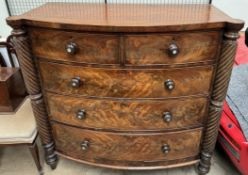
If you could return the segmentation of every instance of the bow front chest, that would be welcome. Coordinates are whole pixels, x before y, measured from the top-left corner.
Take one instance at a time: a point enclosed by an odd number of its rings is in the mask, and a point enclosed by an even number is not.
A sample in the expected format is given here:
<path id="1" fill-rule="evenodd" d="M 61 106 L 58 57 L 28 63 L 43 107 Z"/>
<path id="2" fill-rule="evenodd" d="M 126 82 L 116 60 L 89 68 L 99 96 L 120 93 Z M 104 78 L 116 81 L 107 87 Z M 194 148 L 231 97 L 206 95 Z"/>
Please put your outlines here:
<path id="1" fill-rule="evenodd" d="M 32 11 L 19 16 L 8 17 L 7 22 L 13 29 L 11 40 L 17 52 L 28 92 L 30 96 L 34 113 L 45 152 L 46 161 L 52 168 L 56 167 L 58 155 L 87 164 L 110 168 L 139 170 L 167 168 L 198 164 L 199 174 L 205 174 L 209 171 L 211 158 L 214 148 L 218 131 L 218 125 L 223 102 L 225 98 L 237 45 L 238 32 L 243 26 L 243 22 L 229 17 L 211 5 L 159 5 L 97 4 L 49 3 Z"/>

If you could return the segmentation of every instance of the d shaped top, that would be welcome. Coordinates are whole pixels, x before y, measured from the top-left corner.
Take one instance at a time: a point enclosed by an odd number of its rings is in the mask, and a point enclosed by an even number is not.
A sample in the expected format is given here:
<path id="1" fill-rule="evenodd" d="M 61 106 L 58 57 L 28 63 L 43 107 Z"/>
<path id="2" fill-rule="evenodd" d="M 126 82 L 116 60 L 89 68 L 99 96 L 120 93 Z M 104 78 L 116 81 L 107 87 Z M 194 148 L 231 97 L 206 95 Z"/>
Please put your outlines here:
<path id="1" fill-rule="evenodd" d="M 190 30 L 211 29 L 223 28 L 227 26 L 233 28 L 237 31 L 243 27 L 243 21 L 233 19 L 222 12 L 212 5 L 192 4 L 158 5 L 160 4 L 111 4 L 89 3 L 47 3 L 45 5 L 19 16 L 14 16 L 7 18 L 7 23 L 14 28 L 18 28 L 23 25 L 39 27 L 62 29 L 70 29 L 84 31 L 120 32 L 159 32 L 182 31 Z"/>

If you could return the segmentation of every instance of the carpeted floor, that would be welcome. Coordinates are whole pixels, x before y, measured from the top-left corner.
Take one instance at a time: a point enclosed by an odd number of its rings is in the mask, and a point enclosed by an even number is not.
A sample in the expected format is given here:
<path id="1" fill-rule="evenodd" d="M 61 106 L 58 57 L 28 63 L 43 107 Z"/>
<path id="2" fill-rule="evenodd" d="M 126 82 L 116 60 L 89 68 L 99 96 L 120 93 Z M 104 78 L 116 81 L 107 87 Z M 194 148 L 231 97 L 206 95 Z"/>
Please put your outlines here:
<path id="1" fill-rule="evenodd" d="M 49 166 L 48 166 L 43 163 L 44 167 L 44 175 L 196 175 L 195 167 L 193 166 L 188 167 L 165 170 L 153 171 L 124 171 L 99 168 L 82 164 L 62 158 L 60 158 L 58 166 L 56 170 L 51 170 Z M 30 153 L 28 149 L 24 146 L 19 146 L 15 147 L 0 147 L 0 175 L 37 175 L 38 173 Z M 216 149 L 214 157 L 212 160 L 212 167 L 209 175 L 240 175 L 238 172 L 225 155 L 220 149 Z M 43 160 L 42 151 L 40 148 L 41 154 L 41 158 Z"/>

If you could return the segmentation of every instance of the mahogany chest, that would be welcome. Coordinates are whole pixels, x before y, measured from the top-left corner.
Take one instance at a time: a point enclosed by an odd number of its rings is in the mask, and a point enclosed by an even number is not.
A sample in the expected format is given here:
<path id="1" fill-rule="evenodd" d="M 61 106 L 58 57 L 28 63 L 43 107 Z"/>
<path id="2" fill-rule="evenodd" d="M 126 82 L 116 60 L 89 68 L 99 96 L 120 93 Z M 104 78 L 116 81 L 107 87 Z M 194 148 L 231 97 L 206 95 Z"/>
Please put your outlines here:
<path id="1" fill-rule="evenodd" d="M 211 5 L 138 5 L 50 3 L 23 15 L 11 17 L 7 19 L 8 24 L 14 28 L 12 41 L 16 49 L 38 126 L 41 140 L 44 146 L 46 161 L 52 168 L 56 167 L 58 155 L 77 161 L 92 165 L 111 168 L 141 170 L 170 168 L 198 164 L 199 174 L 206 174 L 209 170 L 218 131 L 219 120 L 223 102 L 227 89 L 237 45 L 238 32 L 243 26 L 243 22 L 229 17 Z"/>

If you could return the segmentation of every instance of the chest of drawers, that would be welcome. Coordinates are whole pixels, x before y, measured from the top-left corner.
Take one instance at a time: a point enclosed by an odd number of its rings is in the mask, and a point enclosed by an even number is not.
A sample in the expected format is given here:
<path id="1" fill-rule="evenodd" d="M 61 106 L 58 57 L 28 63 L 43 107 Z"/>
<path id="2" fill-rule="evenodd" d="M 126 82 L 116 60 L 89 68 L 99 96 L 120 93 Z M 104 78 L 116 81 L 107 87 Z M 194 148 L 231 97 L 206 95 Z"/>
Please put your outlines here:
<path id="1" fill-rule="evenodd" d="M 7 18 L 8 24 L 14 28 L 12 40 L 18 55 L 27 88 L 29 92 L 41 139 L 44 146 L 46 161 L 53 168 L 57 167 L 57 154 L 76 161 L 92 165 L 112 168 L 141 170 L 150 169 L 159 169 L 198 164 L 199 174 L 205 174 L 209 171 L 211 158 L 214 148 L 218 131 L 218 125 L 223 101 L 225 97 L 237 45 L 238 32 L 243 26 L 243 22 L 230 18 L 211 5 L 133 5 L 75 4 L 51 3 L 20 16 Z"/>

